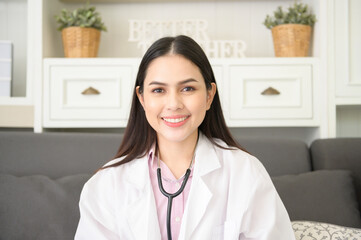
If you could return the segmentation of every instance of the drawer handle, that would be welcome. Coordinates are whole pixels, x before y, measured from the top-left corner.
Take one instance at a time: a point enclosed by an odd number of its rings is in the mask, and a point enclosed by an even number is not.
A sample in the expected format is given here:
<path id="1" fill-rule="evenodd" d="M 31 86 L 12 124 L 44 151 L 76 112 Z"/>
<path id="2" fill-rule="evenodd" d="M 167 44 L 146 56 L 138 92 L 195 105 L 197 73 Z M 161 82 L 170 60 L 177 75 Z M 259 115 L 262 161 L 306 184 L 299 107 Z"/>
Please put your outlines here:
<path id="1" fill-rule="evenodd" d="M 89 87 L 83 91 L 82 94 L 85 95 L 97 95 L 101 93 L 96 89 L 92 87 Z"/>
<path id="2" fill-rule="evenodd" d="M 264 90 L 261 94 L 264 95 L 279 95 L 280 93 L 278 90 L 272 87 L 268 87 L 268 88 Z"/>

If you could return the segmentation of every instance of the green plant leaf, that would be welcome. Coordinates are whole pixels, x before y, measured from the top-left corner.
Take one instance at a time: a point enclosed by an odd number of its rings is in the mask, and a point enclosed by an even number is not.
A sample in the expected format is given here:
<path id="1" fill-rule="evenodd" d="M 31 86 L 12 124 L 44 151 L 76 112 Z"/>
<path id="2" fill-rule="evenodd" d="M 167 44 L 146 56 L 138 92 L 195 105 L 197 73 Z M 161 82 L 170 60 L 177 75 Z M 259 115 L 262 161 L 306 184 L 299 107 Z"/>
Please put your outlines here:
<path id="1" fill-rule="evenodd" d="M 266 17 L 263 23 L 266 27 L 270 29 L 278 25 L 290 23 L 299 24 L 303 24 L 312 26 L 316 23 L 316 19 L 315 15 L 310 12 L 307 4 L 297 3 L 295 3 L 286 10 L 288 11 L 283 11 L 282 7 L 280 6 L 275 10 L 272 17 L 268 15 Z"/>
<path id="2" fill-rule="evenodd" d="M 91 27 L 97 29 L 101 31 L 107 31 L 107 29 L 101 19 L 100 16 L 99 12 L 96 12 L 96 7 L 94 6 L 89 6 L 89 0 L 83 7 L 70 11 L 66 9 L 62 9 L 59 15 L 55 16 L 54 17 L 56 21 L 59 25 L 58 30 L 60 31 L 66 27 L 72 26 L 87 27 Z"/>

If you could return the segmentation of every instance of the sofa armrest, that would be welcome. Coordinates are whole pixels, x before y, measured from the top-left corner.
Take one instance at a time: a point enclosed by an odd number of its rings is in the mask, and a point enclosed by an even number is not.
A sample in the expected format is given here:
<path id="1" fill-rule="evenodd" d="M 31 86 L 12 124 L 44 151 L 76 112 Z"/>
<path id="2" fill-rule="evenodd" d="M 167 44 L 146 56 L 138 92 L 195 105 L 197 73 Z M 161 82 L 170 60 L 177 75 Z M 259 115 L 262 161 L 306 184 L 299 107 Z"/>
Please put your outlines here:
<path id="1" fill-rule="evenodd" d="M 314 141 L 311 145 L 310 149 L 312 160 L 313 169 L 316 170 L 329 169 L 327 170 L 337 169 L 341 169 L 348 170 L 352 172 L 356 189 L 357 198 L 359 203 L 359 207 L 361 210 L 361 138 L 336 138 L 332 139 L 319 139 Z"/>

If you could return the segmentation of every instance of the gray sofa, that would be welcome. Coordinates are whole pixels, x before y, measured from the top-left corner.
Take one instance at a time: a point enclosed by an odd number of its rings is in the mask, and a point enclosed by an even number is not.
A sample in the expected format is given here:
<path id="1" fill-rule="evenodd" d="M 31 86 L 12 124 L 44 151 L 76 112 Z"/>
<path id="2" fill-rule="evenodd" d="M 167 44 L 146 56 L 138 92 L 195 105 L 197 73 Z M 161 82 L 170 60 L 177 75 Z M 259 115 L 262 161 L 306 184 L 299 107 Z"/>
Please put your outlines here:
<path id="1" fill-rule="evenodd" d="M 73 239 L 79 218 L 78 202 L 80 193 L 83 185 L 95 171 L 115 155 L 122 138 L 122 134 L 64 133 L 49 133 L 37 134 L 29 132 L 0 132 L 0 239 Z M 268 139 L 248 139 L 236 136 L 237 141 L 251 153 L 260 159 L 270 174 L 278 192 L 288 211 L 292 221 L 299 220 L 305 220 L 330 223 L 348 227 L 361 228 L 360 208 L 361 204 L 361 138 L 347 139 L 326 139 L 314 141 L 310 148 L 303 142 L 294 140 Z"/>

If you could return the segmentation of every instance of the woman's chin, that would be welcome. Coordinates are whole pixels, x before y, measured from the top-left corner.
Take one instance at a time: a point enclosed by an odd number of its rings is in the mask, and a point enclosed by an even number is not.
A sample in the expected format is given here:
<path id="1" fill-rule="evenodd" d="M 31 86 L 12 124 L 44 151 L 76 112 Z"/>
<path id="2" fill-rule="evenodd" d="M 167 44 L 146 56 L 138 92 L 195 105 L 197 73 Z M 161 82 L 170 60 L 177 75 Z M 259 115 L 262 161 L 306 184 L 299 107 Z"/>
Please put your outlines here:
<path id="1" fill-rule="evenodd" d="M 196 138 L 197 136 L 197 130 L 191 132 L 177 131 L 169 131 L 165 134 L 159 134 L 158 132 L 158 138 L 162 138 L 160 139 L 162 142 L 177 143 L 182 143 L 193 138 L 193 137 Z"/>

